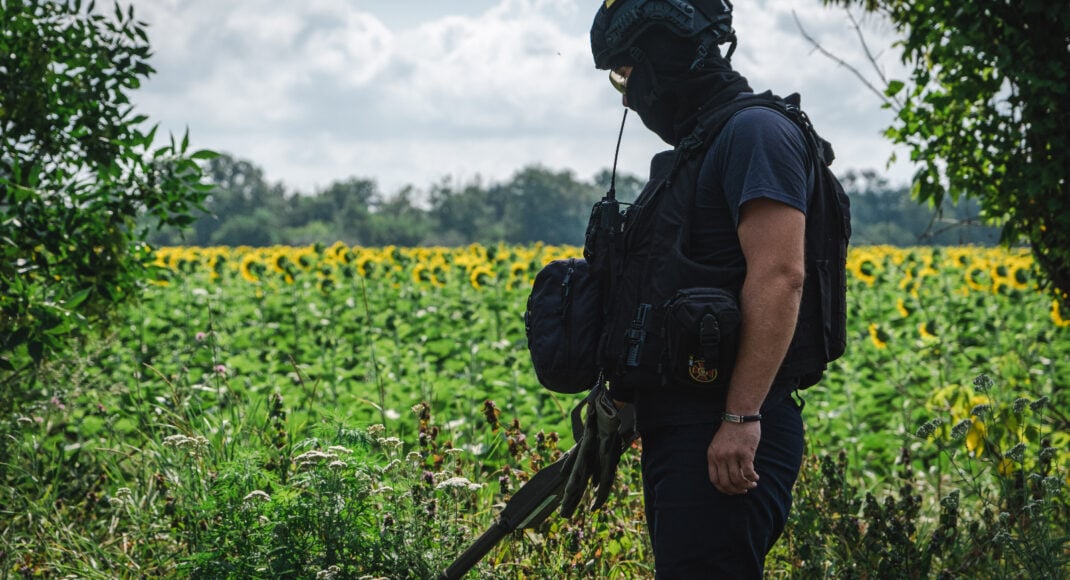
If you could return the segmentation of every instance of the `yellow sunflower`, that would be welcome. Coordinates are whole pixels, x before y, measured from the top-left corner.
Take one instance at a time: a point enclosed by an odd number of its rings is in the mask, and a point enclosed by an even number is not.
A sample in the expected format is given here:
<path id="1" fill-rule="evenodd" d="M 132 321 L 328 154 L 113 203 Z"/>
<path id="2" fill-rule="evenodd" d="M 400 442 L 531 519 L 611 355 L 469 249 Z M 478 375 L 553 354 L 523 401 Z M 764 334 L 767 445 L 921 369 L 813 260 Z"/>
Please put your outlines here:
<path id="1" fill-rule="evenodd" d="M 480 265 L 472 269 L 469 276 L 470 284 L 477 290 L 481 290 L 483 286 L 493 280 L 495 276 L 494 272 L 488 265 Z"/>
<path id="2" fill-rule="evenodd" d="M 1059 327 L 1066 327 L 1070 326 L 1070 317 L 1065 316 L 1063 315 L 1064 309 L 1067 309 L 1067 304 L 1064 300 L 1054 299 L 1052 300 L 1051 317 L 1055 325 Z"/>
<path id="3" fill-rule="evenodd" d="M 965 279 L 966 283 L 969 288 L 976 291 L 987 292 L 990 287 L 986 279 L 988 276 L 988 269 L 983 266 L 976 263 L 966 270 Z"/>
<path id="4" fill-rule="evenodd" d="M 876 274 L 879 270 L 877 263 L 873 258 L 867 255 L 863 255 L 859 254 L 859 259 L 849 261 L 848 267 L 854 276 L 856 278 L 867 284 L 867 286 L 873 286 L 877 278 Z"/>
<path id="5" fill-rule="evenodd" d="M 903 298 L 899 297 L 897 301 L 896 307 L 899 312 L 903 318 L 908 318 L 912 314 L 913 310 L 907 306 Z"/>
<path id="6" fill-rule="evenodd" d="M 937 340 L 936 329 L 935 323 L 931 321 L 928 321 L 918 324 L 918 330 L 921 337 L 924 341 Z"/>
<path id="7" fill-rule="evenodd" d="M 430 283 L 433 276 L 428 264 L 419 261 L 413 268 L 411 274 L 413 283 L 418 286 L 426 283 Z"/>
<path id="8" fill-rule="evenodd" d="M 252 253 L 247 253 L 242 259 L 239 270 L 242 278 L 250 283 L 260 283 L 260 273 L 264 270 L 264 266 L 259 262 L 256 255 Z"/>
<path id="9" fill-rule="evenodd" d="M 886 332 L 882 330 L 877 323 L 871 323 L 869 326 L 869 333 L 872 341 L 876 348 L 881 349 L 886 349 L 889 338 Z"/>
<path id="10" fill-rule="evenodd" d="M 512 290 L 519 285 L 527 282 L 527 275 L 529 268 L 529 262 L 521 261 L 511 263 L 509 271 L 509 281 L 507 285 L 507 290 Z"/>

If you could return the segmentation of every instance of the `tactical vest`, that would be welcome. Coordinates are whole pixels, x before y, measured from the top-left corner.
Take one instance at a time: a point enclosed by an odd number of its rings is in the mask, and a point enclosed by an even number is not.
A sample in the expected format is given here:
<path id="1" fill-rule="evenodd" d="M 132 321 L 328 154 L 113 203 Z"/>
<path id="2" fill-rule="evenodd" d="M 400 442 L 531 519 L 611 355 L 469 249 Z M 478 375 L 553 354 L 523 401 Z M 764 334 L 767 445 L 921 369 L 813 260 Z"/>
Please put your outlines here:
<path id="1" fill-rule="evenodd" d="M 777 379 L 798 379 L 800 389 L 818 382 L 828 363 L 843 354 L 846 343 L 846 258 L 850 229 L 849 200 L 828 166 L 833 157 L 830 145 L 817 135 L 793 95 L 783 100 L 766 93 L 739 99 L 708 114 L 676 149 L 656 155 L 652 163 L 651 178 L 635 202 L 620 214 L 615 203 L 602 202 L 593 208 L 583 254 L 603 286 L 605 324 L 598 351 L 599 364 L 613 389 L 628 390 L 666 385 L 727 386 L 738 345 L 738 300 L 746 269 L 726 268 L 694 261 L 686 253 L 700 171 L 706 152 L 727 121 L 739 110 L 760 105 L 778 110 L 799 126 L 808 143 L 814 163 L 814 188 L 806 213 L 805 256 L 806 275 L 795 333 Z"/>

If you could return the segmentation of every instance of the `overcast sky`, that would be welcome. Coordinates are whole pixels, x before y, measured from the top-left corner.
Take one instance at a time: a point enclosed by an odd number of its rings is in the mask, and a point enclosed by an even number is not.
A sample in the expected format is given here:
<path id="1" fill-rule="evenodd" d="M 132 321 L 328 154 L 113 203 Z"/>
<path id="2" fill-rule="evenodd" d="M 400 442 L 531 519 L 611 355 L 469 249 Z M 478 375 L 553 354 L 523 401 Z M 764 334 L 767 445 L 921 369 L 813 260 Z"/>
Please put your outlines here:
<path id="1" fill-rule="evenodd" d="M 422 190 L 448 176 L 464 183 L 479 176 L 485 181 L 507 180 L 518 168 L 537 163 L 555 170 L 569 169 L 585 181 L 611 164 L 622 108 L 603 71 L 594 70 L 587 37 L 597 0 L 136 0 L 136 16 L 149 22 L 156 74 L 133 96 L 138 110 L 160 124 L 163 132 L 182 133 L 188 126 L 193 144 L 250 160 L 264 169 L 268 180 L 308 194 L 349 176 L 375 179 L 387 195 L 408 184 Z M 803 106 L 820 132 L 834 144 L 838 157 L 833 169 L 878 169 L 894 184 L 907 183 L 913 168 L 901 161 L 885 169 L 893 150 L 881 134 L 893 116 L 849 71 L 813 50 L 798 31 L 792 11 L 821 43 L 874 77 L 843 9 L 825 8 L 819 0 L 736 0 L 734 20 L 740 43 L 732 62 L 756 90 L 803 94 Z M 622 148 L 620 170 L 644 176 L 650 155 L 665 147 L 631 115 Z M 882 67 L 894 77 L 901 68 L 890 47 L 889 27 L 871 19 L 866 21 L 867 35 Z"/>

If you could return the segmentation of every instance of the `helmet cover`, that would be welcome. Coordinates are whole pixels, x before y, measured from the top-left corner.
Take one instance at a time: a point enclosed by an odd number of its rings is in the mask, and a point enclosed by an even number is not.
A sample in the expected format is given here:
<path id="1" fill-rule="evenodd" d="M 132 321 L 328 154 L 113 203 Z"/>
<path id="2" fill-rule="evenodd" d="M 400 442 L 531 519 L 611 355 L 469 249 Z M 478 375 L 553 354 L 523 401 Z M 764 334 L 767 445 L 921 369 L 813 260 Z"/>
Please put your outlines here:
<path id="1" fill-rule="evenodd" d="M 637 39 L 653 28 L 659 28 L 678 38 L 693 40 L 701 50 L 736 40 L 732 25 L 732 3 L 728 0 L 604 0 L 594 19 L 591 31 L 591 46 L 596 68 L 605 70 L 627 65 L 633 65 L 642 59 L 642 53 L 636 46 Z"/>

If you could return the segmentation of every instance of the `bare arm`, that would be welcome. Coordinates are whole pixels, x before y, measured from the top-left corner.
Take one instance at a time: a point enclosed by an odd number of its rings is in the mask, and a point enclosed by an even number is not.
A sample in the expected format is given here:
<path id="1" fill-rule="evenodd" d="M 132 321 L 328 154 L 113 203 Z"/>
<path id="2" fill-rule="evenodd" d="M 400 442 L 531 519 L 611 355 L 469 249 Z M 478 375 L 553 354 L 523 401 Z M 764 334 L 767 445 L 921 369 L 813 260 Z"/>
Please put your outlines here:
<path id="1" fill-rule="evenodd" d="M 738 233 L 747 268 L 746 276 L 741 294 L 742 319 L 740 349 L 733 373 L 726 406 L 727 411 L 738 414 L 754 414 L 758 412 L 791 342 L 799 310 L 805 273 L 804 256 L 805 214 L 795 209 L 769 199 L 758 199 L 743 205 Z"/>
<path id="2" fill-rule="evenodd" d="M 747 268 L 740 301 L 742 317 L 740 347 L 727 396 L 726 411 L 741 415 L 758 414 L 791 342 L 800 305 L 804 278 L 805 215 L 796 208 L 765 198 L 748 201 L 741 209 L 738 233 Z M 722 423 L 708 450 L 710 480 L 721 492 L 738 494 L 756 486 L 758 477 L 753 464 L 761 432 L 760 422 L 739 424 Z"/>

